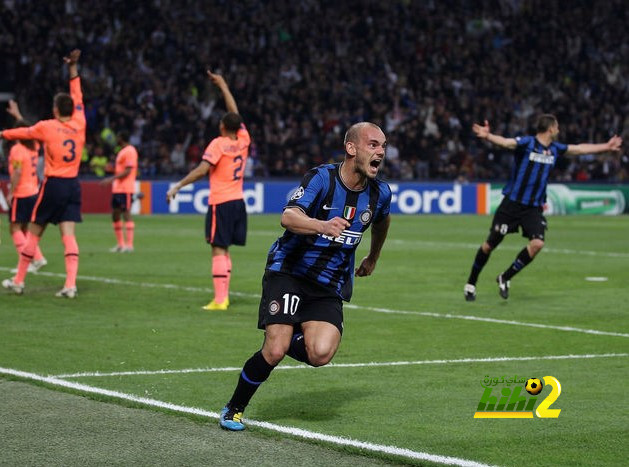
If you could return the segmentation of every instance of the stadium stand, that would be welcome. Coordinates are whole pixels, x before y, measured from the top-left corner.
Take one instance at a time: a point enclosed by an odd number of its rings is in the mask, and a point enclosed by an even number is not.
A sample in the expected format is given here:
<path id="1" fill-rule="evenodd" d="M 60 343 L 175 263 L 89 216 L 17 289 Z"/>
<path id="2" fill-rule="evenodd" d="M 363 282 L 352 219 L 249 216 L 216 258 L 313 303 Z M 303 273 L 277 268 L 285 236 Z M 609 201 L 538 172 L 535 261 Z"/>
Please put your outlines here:
<path id="1" fill-rule="evenodd" d="M 90 158 L 101 152 L 110 158 L 115 152 L 115 131 L 123 128 L 131 131 L 131 141 L 141 153 L 140 172 L 143 178 L 168 177 L 184 173 L 196 165 L 207 142 L 214 137 L 222 111 L 221 100 L 203 73 L 207 65 L 227 76 L 243 109 L 253 138 L 249 176 L 299 176 L 312 165 L 337 159 L 343 131 L 352 123 L 367 119 L 382 125 L 391 141 L 385 177 L 406 180 L 504 180 L 510 166 L 509 155 L 478 143 L 470 130 L 473 121 L 500 122 L 494 132 L 511 136 L 527 133 L 535 113 L 555 112 L 562 128 L 561 141 L 605 141 L 614 132 L 629 137 L 629 45 L 622 34 L 629 19 L 625 0 L 603 2 L 544 0 L 456 0 L 398 1 L 266 0 L 225 1 L 157 0 L 136 3 L 111 0 L 44 2 L 33 0 L 4 0 L 0 5 L 0 43 L 4 59 L 0 92 L 14 92 L 26 117 L 36 120 L 50 116 L 50 96 L 67 82 L 60 74 L 59 58 L 78 45 L 83 51 L 82 75 L 85 88 L 88 137 L 82 173 L 90 173 Z M 629 178 L 628 157 L 561 159 L 553 174 L 553 180 L 626 182 Z"/>

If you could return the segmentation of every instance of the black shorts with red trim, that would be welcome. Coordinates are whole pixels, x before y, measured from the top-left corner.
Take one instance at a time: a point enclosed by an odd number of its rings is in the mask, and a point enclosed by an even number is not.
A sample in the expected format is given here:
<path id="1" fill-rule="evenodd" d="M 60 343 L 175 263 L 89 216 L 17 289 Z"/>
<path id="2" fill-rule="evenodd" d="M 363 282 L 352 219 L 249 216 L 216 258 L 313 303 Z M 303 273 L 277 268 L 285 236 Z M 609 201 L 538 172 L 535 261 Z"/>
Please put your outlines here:
<path id="1" fill-rule="evenodd" d="M 133 193 L 113 193 L 112 195 L 111 206 L 113 210 L 119 210 L 123 212 L 130 212 L 133 199 Z"/>
<path id="2" fill-rule="evenodd" d="M 320 321 L 327 322 L 337 327 L 342 336 L 343 330 L 343 308 L 341 298 L 337 295 L 335 290 L 307 279 L 279 272 L 265 271 L 262 282 L 262 294 L 259 307 L 258 329 L 263 329 L 270 324 L 286 324 L 295 326 L 307 321 Z"/>
<path id="3" fill-rule="evenodd" d="M 44 182 L 40 190 L 36 204 L 31 217 L 31 222 L 41 225 L 51 223 L 56 224 L 69 221 L 76 222 L 81 222 L 81 190 L 78 178 L 47 177 Z"/>
<path id="4" fill-rule="evenodd" d="M 14 197 L 11 203 L 10 210 L 8 211 L 10 223 L 26 223 L 30 222 L 33 210 L 38 197 L 37 195 L 33 195 L 33 196 L 17 198 Z"/>
<path id="5" fill-rule="evenodd" d="M 214 246 L 223 247 L 227 247 L 231 245 L 245 245 L 246 241 L 247 227 L 247 217 L 246 208 L 244 200 L 240 199 L 208 206 L 208 211 L 206 215 L 205 232 L 206 242 Z"/>

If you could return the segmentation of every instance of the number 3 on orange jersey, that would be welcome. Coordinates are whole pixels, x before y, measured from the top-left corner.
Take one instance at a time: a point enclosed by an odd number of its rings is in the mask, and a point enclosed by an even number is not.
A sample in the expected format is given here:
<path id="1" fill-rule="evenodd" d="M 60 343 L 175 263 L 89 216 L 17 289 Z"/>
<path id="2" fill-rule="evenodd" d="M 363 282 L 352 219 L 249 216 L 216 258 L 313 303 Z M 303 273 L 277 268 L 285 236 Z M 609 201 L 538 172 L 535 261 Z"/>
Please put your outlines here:
<path id="1" fill-rule="evenodd" d="M 63 146 L 65 147 L 69 147 L 68 150 L 70 154 L 70 156 L 63 156 L 63 161 L 68 162 L 69 162 L 73 161 L 76 157 L 76 145 L 73 139 L 68 139 L 63 142 Z"/>

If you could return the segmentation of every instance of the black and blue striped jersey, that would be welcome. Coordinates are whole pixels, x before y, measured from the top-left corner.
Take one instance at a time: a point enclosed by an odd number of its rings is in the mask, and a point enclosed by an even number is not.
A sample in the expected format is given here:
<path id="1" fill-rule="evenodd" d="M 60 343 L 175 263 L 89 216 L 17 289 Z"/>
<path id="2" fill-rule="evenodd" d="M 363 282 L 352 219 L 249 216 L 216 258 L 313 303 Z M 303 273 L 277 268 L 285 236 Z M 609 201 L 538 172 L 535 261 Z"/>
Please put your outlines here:
<path id="1" fill-rule="evenodd" d="M 548 146 L 544 146 L 533 136 L 515 137 L 517 146 L 514 152 L 515 161 L 507 184 L 501 192 L 511 200 L 525 205 L 540 206 L 546 202 L 546 191 L 549 175 L 552 168 L 556 163 L 558 156 L 563 155 L 567 150 L 568 146 L 562 143 L 554 142 Z"/>
<path id="2" fill-rule="evenodd" d="M 354 260 L 355 252 L 365 232 L 373 222 L 377 223 L 389 216 L 391 197 L 391 190 L 387 183 L 377 179 L 368 180 L 366 187 L 359 191 L 351 190 L 345 186 L 339 175 L 340 164 L 325 164 L 311 170 L 305 175 L 299 187 L 291 197 L 285 208 L 300 208 L 310 217 L 323 220 L 339 217 L 346 219 L 352 224 L 337 238 L 320 234 L 306 235 L 298 235 L 287 230 L 271 247 L 268 255 L 266 269 L 308 279 L 333 289 L 342 300 L 349 301 L 352 295 L 354 272 Z"/>

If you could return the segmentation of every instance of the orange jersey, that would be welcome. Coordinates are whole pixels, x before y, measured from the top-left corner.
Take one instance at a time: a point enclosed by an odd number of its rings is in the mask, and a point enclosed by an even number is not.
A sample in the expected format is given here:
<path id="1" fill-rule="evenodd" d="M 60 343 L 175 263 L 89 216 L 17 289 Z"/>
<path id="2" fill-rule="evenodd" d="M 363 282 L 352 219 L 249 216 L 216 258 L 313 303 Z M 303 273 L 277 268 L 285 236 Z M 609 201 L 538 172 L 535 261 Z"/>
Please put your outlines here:
<path id="1" fill-rule="evenodd" d="M 134 193 L 138 167 L 138 154 L 136 148 L 131 145 L 127 145 L 118 152 L 115 163 L 115 175 L 118 175 L 124 172 L 127 168 L 131 169 L 130 173 L 126 176 L 122 178 L 117 178 L 113 180 L 112 191 L 114 193 Z"/>
<path id="2" fill-rule="evenodd" d="M 6 130 L 1 133 L 5 139 L 35 139 L 41 141 L 44 146 L 45 159 L 44 176 L 49 177 L 72 178 L 77 177 L 85 140 L 86 123 L 80 81 L 80 77 L 70 79 L 70 94 L 74 103 L 74 111 L 72 116 L 68 121 L 62 122 L 56 119 L 43 120 L 31 127 Z"/>
<path id="3" fill-rule="evenodd" d="M 11 149 L 9 155 L 9 173 L 11 178 L 16 170 L 21 170 L 20 177 L 13 188 L 13 196 L 16 198 L 23 198 L 32 196 L 37 194 L 39 189 L 39 181 L 37 175 L 37 171 L 38 153 L 37 149 L 32 150 L 20 143 L 16 143 Z"/>
<path id="4" fill-rule="evenodd" d="M 208 201 L 209 206 L 243 198 L 243 178 L 245 165 L 248 157 L 250 141 L 250 136 L 244 124 L 241 128 L 237 133 L 237 139 L 221 136 L 213 139 L 204 152 L 203 160 L 211 164 L 209 175 L 210 193 Z"/>

